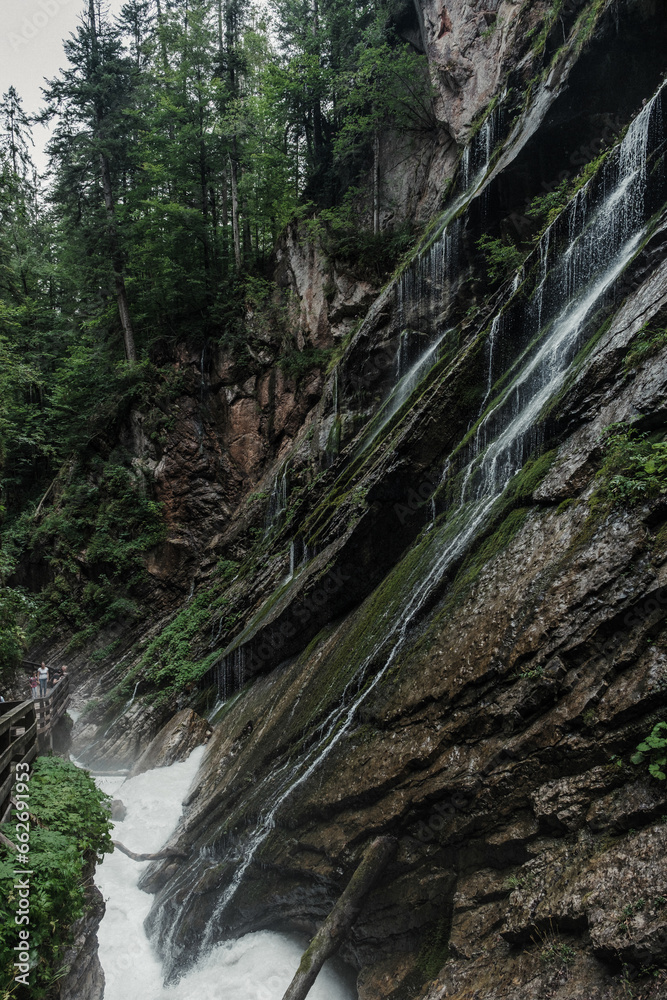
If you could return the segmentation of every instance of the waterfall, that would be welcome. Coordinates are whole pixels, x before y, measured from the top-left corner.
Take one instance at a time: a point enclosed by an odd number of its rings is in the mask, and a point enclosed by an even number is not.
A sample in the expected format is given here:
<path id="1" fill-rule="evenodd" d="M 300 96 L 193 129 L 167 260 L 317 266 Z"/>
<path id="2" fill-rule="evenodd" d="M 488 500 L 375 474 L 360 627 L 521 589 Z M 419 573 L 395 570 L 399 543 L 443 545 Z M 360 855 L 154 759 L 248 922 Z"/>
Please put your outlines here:
<path id="1" fill-rule="evenodd" d="M 339 369 L 336 367 L 333 374 L 332 397 L 333 413 L 336 418 L 339 414 Z"/>
<path id="2" fill-rule="evenodd" d="M 476 190 L 482 182 L 489 168 L 494 150 L 501 136 L 503 120 L 502 105 L 498 104 L 486 117 L 483 123 L 466 147 L 461 157 L 461 186 L 464 191 Z"/>
<path id="3" fill-rule="evenodd" d="M 137 681 L 134 688 L 133 693 L 126 706 L 126 709 L 129 709 L 133 703 L 140 683 L 140 681 Z"/>
<path id="4" fill-rule="evenodd" d="M 423 378 L 438 360 L 440 347 L 453 330 L 447 329 L 438 336 L 434 342 L 421 353 L 417 353 L 417 359 L 410 367 L 405 360 L 401 361 L 397 360 L 397 381 L 391 392 L 365 430 L 361 440 L 357 454 L 361 453 L 368 448 L 406 401 Z"/>
<path id="5" fill-rule="evenodd" d="M 539 244 L 539 277 L 532 300 L 524 310 L 520 322 L 524 343 L 538 342 L 513 364 L 513 379 L 485 415 L 475 434 L 467 477 L 474 485 L 468 498 L 478 500 L 500 491 L 521 467 L 539 442 L 538 416 L 562 386 L 571 363 L 585 339 L 588 324 L 593 312 L 638 250 L 643 234 L 648 149 L 652 122 L 661 115 L 661 90 L 634 120 L 616 153 L 605 162 L 600 186 L 601 198 L 590 182 L 578 192 L 565 211 L 546 231 Z"/>
<path id="6" fill-rule="evenodd" d="M 207 682 L 210 681 L 216 685 L 219 697 L 224 701 L 244 686 L 246 675 L 246 649 L 244 645 L 240 645 L 226 655 L 207 672 Z"/>
<path id="7" fill-rule="evenodd" d="M 496 341 L 500 339 L 504 313 L 500 312 L 493 318 L 490 329 L 487 344 L 489 358 L 488 362 L 487 385 L 487 390 L 480 409 L 480 415 L 481 415 L 491 394 L 493 385 L 493 375 L 494 349 Z"/>
<path id="8" fill-rule="evenodd" d="M 271 493 L 269 499 L 265 520 L 265 535 L 269 533 L 274 526 L 279 526 L 287 506 L 287 500 L 289 488 L 287 464 L 280 469 L 274 479 Z"/>
<path id="9" fill-rule="evenodd" d="M 249 934 L 214 949 L 173 988 L 164 987 L 162 967 L 145 934 L 143 924 L 151 903 L 151 896 L 139 889 L 137 882 L 149 863 L 137 863 L 116 850 L 97 867 L 96 882 L 106 899 L 106 911 L 98 932 L 100 960 L 105 974 L 104 1000 L 126 1000 L 130 997 L 140 997 L 144 1000 L 243 1000 L 262 997 L 266 1000 L 280 1000 L 299 965 L 305 943 L 286 935 L 265 931 Z M 142 854 L 157 851 L 170 839 L 181 814 L 181 803 L 196 775 L 205 749 L 200 747 L 184 762 L 146 772 L 131 779 L 112 776 L 97 776 L 98 787 L 123 801 L 127 811 L 125 819 L 114 824 L 113 836 L 130 849 Z M 351 1000 L 353 993 L 331 967 L 324 967 L 310 994 L 316 1000 Z"/>
<path id="10" fill-rule="evenodd" d="M 362 452 L 372 443 L 438 359 L 438 349 L 449 330 L 442 331 L 442 320 L 448 298 L 453 300 L 459 276 L 462 228 L 458 214 L 477 194 L 487 172 L 494 151 L 501 137 L 502 110 L 498 105 L 486 118 L 483 124 L 464 151 L 461 163 L 461 192 L 448 207 L 440 221 L 438 235 L 401 275 L 397 282 L 396 301 L 400 338 L 396 357 L 393 389 L 363 435 L 358 453 Z"/>
<path id="11" fill-rule="evenodd" d="M 414 634 L 414 627 L 438 598 L 450 572 L 491 519 L 496 502 L 539 441 L 539 418 L 545 406 L 558 393 L 586 336 L 588 322 L 642 242 L 645 220 L 645 194 L 651 130 L 660 112 L 660 91 L 633 122 L 621 145 L 608 159 L 600 185 L 588 183 L 542 238 L 536 259 L 538 263 L 533 301 L 522 308 L 524 351 L 509 368 L 507 384 L 494 398 L 492 380 L 497 345 L 505 329 L 501 317 L 491 325 L 487 395 L 490 404 L 466 447 L 460 449 L 458 470 L 464 484 L 460 499 L 391 573 L 367 603 L 367 614 L 360 613 L 343 640 L 351 651 L 361 648 L 367 651 L 337 699 L 297 757 L 278 762 L 254 786 L 250 800 L 261 807 L 250 831 L 243 831 L 241 817 L 236 820 L 239 842 L 223 849 L 235 868 L 210 914 L 202 940 L 203 953 L 230 932 L 225 917 L 245 875 L 297 790 L 311 777 L 358 722 L 357 713 L 401 655 Z M 159 905 L 151 925 L 173 973 L 183 955 L 178 932 L 198 898 L 197 885 L 210 869 L 223 867 L 219 849 L 206 848 L 172 882 L 170 898 Z"/>

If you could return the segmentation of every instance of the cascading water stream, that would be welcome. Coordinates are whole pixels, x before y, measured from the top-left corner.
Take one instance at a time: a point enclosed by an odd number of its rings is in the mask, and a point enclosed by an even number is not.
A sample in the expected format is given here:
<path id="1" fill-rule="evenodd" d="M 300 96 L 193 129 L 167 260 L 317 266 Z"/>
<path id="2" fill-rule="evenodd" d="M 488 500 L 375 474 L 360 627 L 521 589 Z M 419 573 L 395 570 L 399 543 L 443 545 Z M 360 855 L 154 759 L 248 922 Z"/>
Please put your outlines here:
<path id="1" fill-rule="evenodd" d="M 477 500 L 505 486 L 539 443 L 538 416 L 564 383 L 570 364 L 581 345 L 589 318 L 638 250 L 643 235 L 644 205 L 649 134 L 653 115 L 661 110 L 661 90 L 633 121 L 615 157 L 604 166 L 603 184 L 605 196 L 600 204 L 591 206 L 588 185 L 580 190 L 565 211 L 568 245 L 562 253 L 553 247 L 553 228 L 563 226 L 562 216 L 546 231 L 540 243 L 540 279 L 523 319 L 524 339 L 530 342 L 540 334 L 546 313 L 548 334 L 514 364 L 515 377 L 481 421 L 467 456 L 470 461 L 464 482 L 474 481 L 472 497 Z M 479 457 L 478 465 L 472 471 L 472 463 Z M 464 486 L 462 501 L 468 496 Z"/>
<path id="2" fill-rule="evenodd" d="M 285 465 L 278 473 L 274 480 L 268 504 L 265 522 L 265 535 L 269 533 L 274 526 L 280 525 L 282 518 L 287 506 L 287 499 L 289 487 L 287 466 Z"/>
<path id="3" fill-rule="evenodd" d="M 131 996 L 145 1000 L 247 1000 L 260 997 L 264 1000 L 280 1000 L 297 969 L 303 950 L 303 943 L 289 936 L 265 931 L 254 933 L 217 947 L 183 977 L 174 989 L 163 986 L 162 967 L 143 930 L 143 922 L 151 904 L 151 896 L 138 888 L 138 881 L 148 863 L 137 863 L 116 850 L 97 867 L 96 882 L 106 899 L 106 911 L 98 932 L 100 960 L 105 974 L 104 1000 L 128 1000 Z M 101 789 L 122 799 L 127 811 L 125 820 L 116 822 L 113 835 L 131 849 L 143 853 L 158 851 L 172 834 L 181 813 L 181 803 L 196 774 L 204 752 L 203 746 L 194 751 L 187 761 L 147 772 L 131 779 L 113 776 L 99 776 L 96 780 Z M 340 976 L 329 967 L 324 967 L 310 995 L 319 1000 L 350 1000 L 355 994 Z"/>
<path id="4" fill-rule="evenodd" d="M 437 333 L 443 304 L 459 276 L 459 259 L 461 251 L 461 226 L 457 215 L 477 194 L 487 174 L 494 151 L 501 136 L 502 112 L 498 106 L 490 114 L 464 151 L 461 161 L 461 192 L 448 207 L 440 221 L 438 236 L 401 275 L 397 284 L 397 308 L 401 335 L 395 365 L 394 387 L 371 422 L 358 450 L 359 455 L 368 448 L 404 403 L 417 385 L 438 360 L 438 348 L 445 338 L 448 331 Z"/>
<path id="5" fill-rule="evenodd" d="M 134 688 L 132 695 L 127 704 L 126 708 L 129 709 L 134 702 L 136 695 L 137 690 L 139 686 L 140 681 L 137 681 Z"/>
<path id="6" fill-rule="evenodd" d="M 323 723 L 312 736 L 311 746 L 295 760 L 288 759 L 266 773 L 253 790 L 253 800 L 264 803 L 253 830 L 226 859 L 238 862 L 233 876 L 220 895 L 208 921 L 202 944 L 203 952 L 230 931 L 223 919 L 247 872 L 291 797 L 318 769 L 355 724 L 358 710 L 400 656 L 416 624 L 438 597 L 448 570 L 464 555 L 480 531 L 490 520 L 495 504 L 540 439 L 538 420 L 546 405 L 558 393 L 585 338 L 587 322 L 638 249 L 644 233 L 644 208 L 650 128 L 661 101 L 660 90 L 632 123 L 619 149 L 605 164 L 601 199 L 591 192 L 590 185 L 582 189 L 561 218 L 566 222 L 569 244 L 563 251 L 554 235 L 560 235 L 559 220 L 543 235 L 539 249 L 540 263 L 533 302 L 524 309 L 524 340 L 528 346 L 506 374 L 511 380 L 491 404 L 466 451 L 460 452 L 463 487 L 459 504 L 451 508 L 443 523 L 433 525 L 418 545 L 382 586 L 371 622 L 360 617 L 357 638 L 368 651 Z M 177 933 L 195 898 L 200 877 L 221 862 L 205 849 L 172 883 L 171 898 L 183 891 L 176 913 L 163 903 L 152 926 L 157 938 L 163 940 L 172 958 L 171 973 L 178 969 Z M 491 398 L 494 351 L 490 352 L 486 402 Z M 492 328 L 494 345 L 504 329 L 500 320 Z"/>
<path id="7" fill-rule="evenodd" d="M 240 690 L 245 685 L 246 669 L 246 650 L 243 645 L 239 645 L 220 660 L 211 670 L 211 679 L 215 684 L 219 695 L 224 703 L 232 694 Z"/>
<path id="8" fill-rule="evenodd" d="M 364 435 L 358 450 L 359 455 L 368 448 L 407 400 L 421 380 L 434 365 L 438 359 L 438 353 L 441 345 L 451 331 L 446 330 L 424 351 L 418 357 L 411 367 L 407 367 L 407 362 L 401 357 L 401 353 L 408 354 L 399 350 L 399 355 L 397 359 L 398 372 L 404 371 L 399 375 L 395 386 L 370 424 L 367 431 Z"/>
<path id="9" fill-rule="evenodd" d="M 461 160 L 461 183 L 463 190 L 467 192 L 478 188 L 484 179 L 489 168 L 493 152 L 497 144 L 502 120 L 501 104 L 498 104 L 486 117 L 482 125 L 464 150 Z"/>

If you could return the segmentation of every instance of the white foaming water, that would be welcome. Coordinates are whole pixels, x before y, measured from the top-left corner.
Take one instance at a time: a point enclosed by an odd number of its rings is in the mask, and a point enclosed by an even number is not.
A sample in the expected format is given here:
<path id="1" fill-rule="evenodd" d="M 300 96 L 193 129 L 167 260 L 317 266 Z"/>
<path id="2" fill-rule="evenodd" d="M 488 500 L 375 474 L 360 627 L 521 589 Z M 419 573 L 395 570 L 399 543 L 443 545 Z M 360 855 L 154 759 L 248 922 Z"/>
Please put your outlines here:
<path id="1" fill-rule="evenodd" d="M 98 932 L 100 958 L 106 981 L 104 1000 L 281 1000 L 299 964 L 305 945 L 289 936 L 263 930 L 217 946 L 207 954 L 174 986 L 163 986 L 163 966 L 144 933 L 143 923 L 154 897 L 138 889 L 138 881 L 149 862 L 137 863 L 116 850 L 97 869 L 96 882 L 106 900 L 106 912 Z M 187 761 L 149 771 L 130 779 L 110 775 L 95 778 L 100 789 L 122 800 L 127 810 L 126 819 L 115 823 L 113 837 L 138 854 L 158 852 L 175 829 L 182 811 L 182 802 L 195 776 L 204 752 L 202 747 L 194 750 Z M 325 965 L 310 994 L 313 1000 L 352 1000 L 354 993 L 335 971 Z"/>

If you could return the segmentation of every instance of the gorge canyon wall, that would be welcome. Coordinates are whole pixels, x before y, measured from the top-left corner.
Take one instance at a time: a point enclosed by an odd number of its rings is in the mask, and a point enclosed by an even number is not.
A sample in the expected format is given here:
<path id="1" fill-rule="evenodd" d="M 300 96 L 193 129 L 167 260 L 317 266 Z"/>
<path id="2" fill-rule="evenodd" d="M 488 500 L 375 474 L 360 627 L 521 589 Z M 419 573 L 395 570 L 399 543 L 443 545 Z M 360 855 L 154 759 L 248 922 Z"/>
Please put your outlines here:
<path id="1" fill-rule="evenodd" d="M 215 344 L 180 345 L 172 362 L 184 383 L 158 439 L 146 430 L 152 416 L 135 410 L 121 432 L 137 471 L 164 506 L 169 534 L 146 560 L 149 618 L 114 626 L 78 652 L 66 652 L 68 636 L 47 647 L 52 660 L 68 660 L 82 700 L 96 700 L 75 727 L 76 752 L 89 764 L 129 767 L 176 711 L 191 707 L 208 719 L 213 733 L 172 845 L 186 857 L 153 864 L 143 883 L 156 896 L 148 924 L 169 976 L 179 975 L 208 946 L 249 931 L 273 927 L 312 935 L 337 899 L 373 836 L 390 833 L 400 845 L 382 884 L 373 891 L 341 954 L 358 971 L 359 998 L 659 998 L 667 987 L 667 789 L 643 764 L 629 762 L 636 747 L 666 715 L 667 502 L 659 467 L 667 413 L 667 90 L 667 9 L 663 0 L 597 0 L 591 3 L 420 3 L 403 9 L 396 28 L 429 58 L 438 127 L 404 147 L 385 136 L 381 165 L 383 222 L 429 221 L 417 249 L 383 285 L 331 258 L 295 224 L 280 241 L 271 295 L 246 304 L 247 351 L 241 358 Z M 186 644 L 189 660 L 205 666 L 191 682 L 159 690 L 169 679 L 170 635 Z M 287 349 L 314 361 L 297 375 L 279 362 Z"/>

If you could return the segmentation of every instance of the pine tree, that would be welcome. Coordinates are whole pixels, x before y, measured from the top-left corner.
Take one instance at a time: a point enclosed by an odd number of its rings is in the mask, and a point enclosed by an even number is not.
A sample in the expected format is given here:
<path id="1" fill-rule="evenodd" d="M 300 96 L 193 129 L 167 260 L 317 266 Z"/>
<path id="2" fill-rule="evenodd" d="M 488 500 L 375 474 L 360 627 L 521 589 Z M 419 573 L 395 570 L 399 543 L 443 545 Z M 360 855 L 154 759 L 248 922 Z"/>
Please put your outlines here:
<path id="1" fill-rule="evenodd" d="M 64 46 L 70 65 L 59 78 L 49 82 L 45 95 L 48 105 L 44 118 L 58 117 L 55 133 L 49 149 L 57 174 L 55 197 L 65 209 L 71 227 L 76 229 L 81 221 L 82 204 L 88 203 L 94 222 L 93 230 L 103 225 L 103 234 L 89 232 L 87 251 L 98 253 L 104 247 L 104 258 L 112 279 L 127 360 L 133 362 L 137 358 L 134 332 L 125 279 L 124 251 L 117 217 L 114 178 L 129 160 L 122 112 L 130 105 L 134 79 L 134 68 L 131 60 L 123 54 L 118 30 L 99 17 L 93 0 L 89 0 L 87 20 Z M 104 212 L 104 224 L 98 212 L 102 205 Z"/>

